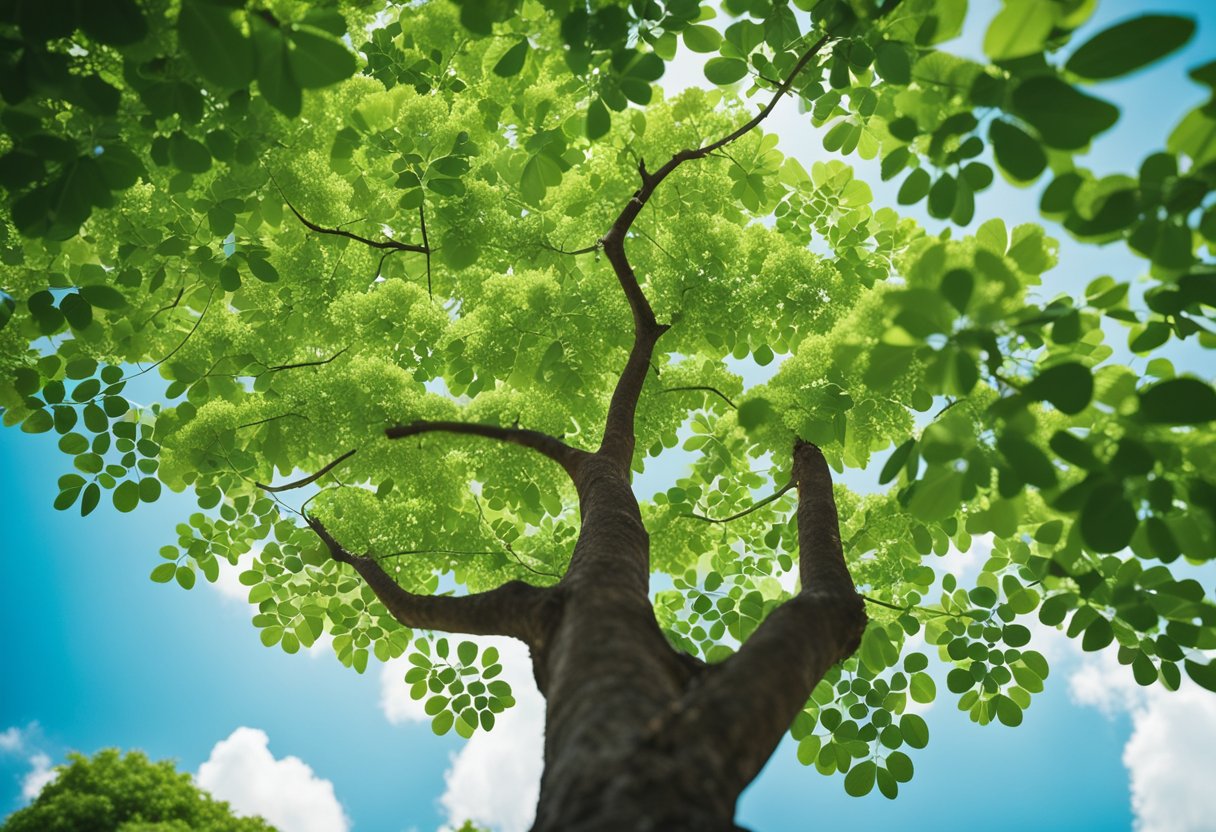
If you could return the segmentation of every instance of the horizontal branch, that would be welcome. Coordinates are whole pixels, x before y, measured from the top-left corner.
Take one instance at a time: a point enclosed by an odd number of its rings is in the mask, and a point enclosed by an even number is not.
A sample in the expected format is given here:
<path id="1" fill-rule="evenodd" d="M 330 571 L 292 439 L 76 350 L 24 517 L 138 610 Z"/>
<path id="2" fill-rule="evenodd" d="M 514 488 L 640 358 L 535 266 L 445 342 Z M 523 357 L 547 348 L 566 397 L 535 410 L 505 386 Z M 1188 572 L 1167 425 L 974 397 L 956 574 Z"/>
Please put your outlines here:
<path id="1" fill-rule="evenodd" d="M 728 404 L 733 409 L 737 409 L 736 404 L 727 396 L 715 387 L 704 385 L 693 385 L 689 386 L 680 386 L 665 388 L 660 392 L 667 393 L 671 393 L 685 391 L 697 391 L 715 394 Z"/>
<path id="2" fill-rule="evenodd" d="M 323 467 L 316 472 L 298 480 L 278 486 L 272 486 L 258 482 L 254 484 L 262 490 L 272 493 L 278 493 L 306 486 L 318 480 L 356 453 L 358 449 L 351 449 Z"/>
<path id="3" fill-rule="evenodd" d="M 348 346 L 326 359 L 278 365 L 268 367 L 266 371 L 271 373 L 300 368 L 324 366 L 331 363 L 349 350 Z"/>
<path id="4" fill-rule="evenodd" d="M 429 254 L 430 250 L 428 245 L 418 245 L 403 243 L 390 239 L 379 241 L 369 239 L 337 227 L 331 228 L 325 227 L 311 221 L 302 215 L 287 197 L 271 173 L 271 179 L 283 200 L 291 211 L 302 224 L 313 232 L 323 234 L 345 238 L 376 249 L 383 249 Z"/>
<path id="5" fill-rule="evenodd" d="M 546 590 L 518 581 L 512 581 L 490 591 L 460 596 L 415 594 L 404 589 L 371 557 L 353 554 L 342 546 L 316 517 L 305 516 L 305 521 L 326 546 L 334 560 L 354 568 L 398 622 L 410 628 L 476 635 L 500 635 L 512 637 L 531 643 L 537 639 L 539 613 L 542 603 L 548 595 Z"/>
<path id="6" fill-rule="evenodd" d="M 576 463 L 583 452 L 571 447 L 558 438 L 542 432 L 514 427 L 510 428 L 485 424 L 450 421 L 435 421 L 421 420 L 409 424 L 393 426 L 385 430 L 385 435 L 390 439 L 398 439 L 435 432 L 477 436 L 505 442 L 532 449 L 557 462 L 573 477 Z"/>

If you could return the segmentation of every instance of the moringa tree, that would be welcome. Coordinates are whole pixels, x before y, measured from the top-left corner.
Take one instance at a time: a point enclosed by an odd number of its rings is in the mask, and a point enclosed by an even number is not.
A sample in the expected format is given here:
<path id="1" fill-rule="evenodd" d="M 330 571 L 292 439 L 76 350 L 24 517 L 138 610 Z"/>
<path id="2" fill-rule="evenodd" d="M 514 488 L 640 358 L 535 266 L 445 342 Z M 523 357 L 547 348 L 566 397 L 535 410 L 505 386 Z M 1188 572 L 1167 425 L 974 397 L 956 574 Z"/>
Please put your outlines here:
<path id="1" fill-rule="evenodd" d="M 1112 647 L 1140 684 L 1216 686 L 1216 607 L 1186 567 L 1211 557 L 1216 531 L 1216 391 L 1165 357 L 1213 346 L 1216 103 L 1189 111 L 1156 152 L 1129 172 L 1095 175 L 1079 159 L 1119 112 L 1088 89 L 1173 52 L 1194 34 L 1189 18 L 1151 14 L 1072 41 L 1095 5 L 1085 0 L 1009 0 L 986 30 L 983 63 L 949 53 L 967 8 L 963 0 L 724 0 L 720 14 L 696 0 L 443 2 L 158 0 L 79 4 L 26 0 L 4 7 L 4 222 L 0 392 L 6 422 L 31 433 L 55 431 L 75 470 L 62 476 L 56 507 L 90 513 L 105 496 L 121 511 L 190 488 L 199 503 L 151 577 L 187 588 L 239 563 L 263 642 L 293 654 L 327 632 L 348 667 L 409 654 L 408 682 L 441 733 L 487 731 L 512 701 L 494 650 L 436 634 L 508 635 L 527 643 L 548 716 L 537 830 L 731 829 L 736 799 L 790 730 L 802 762 L 843 778 L 848 793 L 896 795 L 929 731 L 906 706 L 938 695 L 916 633 L 950 668 L 946 687 L 976 722 L 1017 726 L 1049 671 L 1025 621 L 1062 626 L 1089 651 Z M 1072 294 L 1042 286 L 1056 247 L 1040 226 L 974 221 L 974 194 L 995 185 L 994 165 L 1015 186 L 1049 179 L 1042 214 L 1078 240 L 1127 246 L 1146 260 L 1147 284 L 1102 275 Z M 801 101 L 828 154 L 809 170 L 780 151 L 764 120 L 784 98 Z M 933 234 L 884 206 L 836 155 L 878 160 L 904 206 L 921 202 L 946 227 Z M 932 558 L 979 535 L 993 536 L 993 551 L 971 587 L 933 569 Z M 665 98 L 655 84 L 679 49 L 703 53 L 710 88 Z M 630 478 L 679 443 L 695 459 L 673 486 L 639 500 Z M 885 490 L 863 496 L 832 482 L 831 472 L 874 467 Z M 745 388 L 739 361 L 768 366 L 783 357 L 771 379 Z M 1192 71 L 1197 83 L 1216 87 L 1216 63 Z M 1117 358 L 1147 356 L 1145 378 Z"/>

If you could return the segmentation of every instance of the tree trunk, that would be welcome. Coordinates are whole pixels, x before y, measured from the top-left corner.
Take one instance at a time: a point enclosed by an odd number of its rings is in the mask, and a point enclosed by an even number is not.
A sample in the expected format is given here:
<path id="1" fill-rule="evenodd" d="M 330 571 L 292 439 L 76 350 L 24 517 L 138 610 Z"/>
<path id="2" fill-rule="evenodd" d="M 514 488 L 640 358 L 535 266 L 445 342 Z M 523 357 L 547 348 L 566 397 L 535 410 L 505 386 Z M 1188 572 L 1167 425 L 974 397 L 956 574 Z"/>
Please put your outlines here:
<path id="1" fill-rule="evenodd" d="M 801 443 L 795 451 L 795 474 L 800 492 L 799 518 L 803 591 L 773 613 L 734 657 L 711 667 L 672 648 L 660 631 L 648 594 L 649 564 L 648 537 L 624 470 L 596 454 L 586 457 L 576 476 L 583 512 L 582 530 L 567 573 L 556 588 L 557 608 L 549 620 L 547 636 L 531 643 L 537 680 L 547 700 L 545 766 L 534 832 L 597 832 L 601 830 L 732 830 L 737 797 L 762 767 L 826 670 L 855 650 L 866 621 L 841 556 L 837 520 L 826 463 L 815 447 Z"/>

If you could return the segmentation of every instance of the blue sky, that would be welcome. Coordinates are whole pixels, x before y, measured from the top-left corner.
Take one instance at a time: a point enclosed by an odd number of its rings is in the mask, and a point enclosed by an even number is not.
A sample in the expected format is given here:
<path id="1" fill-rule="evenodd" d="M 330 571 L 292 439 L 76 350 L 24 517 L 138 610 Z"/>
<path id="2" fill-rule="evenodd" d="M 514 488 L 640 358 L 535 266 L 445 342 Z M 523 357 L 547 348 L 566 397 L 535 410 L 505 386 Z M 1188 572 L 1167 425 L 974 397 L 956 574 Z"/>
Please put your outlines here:
<path id="1" fill-rule="evenodd" d="M 147 580 L 159 547 L 174 540 L 173 527 L 194 508 L 186 497 L 172 494 L 132 515 L 120 515 L 106 502 L 88 519 L 52 510 L 56 478 L 68 465 L 51 438 L 0 429 L 0 505 L 5 506 L 1 627 L 5 635 L 0 693 L 0 816 L 22 804 L 25 778 L 73 749 L 91 753 L 103 747 L 141 748 L 154 758 L 172 757 L 192 773 L 211 757 L 208 776 L 238 802 L 254 800 L 241 784 L 260 772 L 298 806 L 283 832 L 332 832 L 318 823 L 337 799 L 355 830 L 436 830 L 452 812 L 499 812 L 509 828 L 531 769 L 503 763 L 536 743 L 536 713 L 467 745 L 452 737 L 439 738 L 417 720 L 374 663 L 363 677 L 341 667 L 330 654 L 290 656 L 262 647 L 243 603 L 205 584 L 188 593 Z M 1216 700 L 1139 694 L 1127 687 L 1108 661 L 1076 658 L 1069 645 L 1048 639 L 1058 658 L 1046 688 L 1019 729 L 974 726 L 944 694 L 926 715 L 933 735 L 928 749 L 913 755 L 918 775 L 894 804 L 875 795 L 859 800 L 845 797 L 839 778 L 824 778 L 796 763 L 792 747 L 783 747 L 741 801 L 740 823 L 771 832 L 847 823 L 855 828 L 1020 829 L 1113 830 L 1133 826 L 1133 784 L 1143 828 L 1161 829 L 1162 812 L 1216 816 L 1209 790 L 1181 788 L 1197 776 L 1216 782 L 1210 750 L 1216 740 Z M 1216 56 L 1216 3 L 1180 0 L 1160 6 L 1200 17 L 1200 33 L 1184 51 L 1150 70 L 1096 90 L 1125 108 L 1118 127 L 1098 142 L 1089 162 L 1099 172 L 1127 169 L 1164 142 L 1165 133 L 1204 93 L 1184 78 L 1184 70 Z M 1061 238 L 1061 265 L 1046 276 L 1045 295 L 1076 290 L 1101 273 L 1134 279 L 1145 267 L 1118 246 L 1094 252 Z M 1036 221 L 1037 189 L 1017 190 L 1000 183 L 977 201 L 976 224 L 993 215 L 1011 222 Z M 817 158 L 818 139 L 788 104 L 770 121 L 785 149 L 807 162 Z M 973 2 L 972 22 L 956 50 L 974 53 L 996 2 Z M 1145 4 L 1105 1 L 1089 32 L 1142 10 Z M 676 65 L 665 83 L 670 88 L 698 80 L 695 66 Z M 893 188 L 877 185 L 877 202 L 894 205 Z M 254 732 L 233 733 L 243 726 L 261 731 L 270 740 L 268 753 Z M 676 476 L 678 458 L 656 476 Z M 953 568 L 967 569 L 967 558 L 954 557 Z M 1176 829 L 1215 828 L 1198 821 Z M 1121 759 L 1130 746 L 1131 769 Z"/>

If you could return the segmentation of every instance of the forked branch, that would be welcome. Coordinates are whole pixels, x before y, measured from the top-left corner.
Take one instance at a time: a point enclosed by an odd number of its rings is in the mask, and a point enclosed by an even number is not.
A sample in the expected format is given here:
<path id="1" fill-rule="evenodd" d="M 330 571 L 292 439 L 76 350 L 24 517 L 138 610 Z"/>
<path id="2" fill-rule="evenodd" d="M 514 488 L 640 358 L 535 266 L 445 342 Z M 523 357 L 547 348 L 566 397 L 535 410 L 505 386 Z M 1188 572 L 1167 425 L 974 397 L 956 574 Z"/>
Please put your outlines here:
<path id="1" fill-rule="evenodd" d="M 363 579 L 396 620 L 406 627 L 476 635 L 499 635 L 513 637 L 531 643 L 537 637 L 539 612 L 547 591 L 519 581 L 509 582 L 493 590 L 462 596 L 436 596 L 411 593 L 401 587 L 373 558 L 352 553 L 342 546 L 317 518 L 305 515 L 305 521 L 326 546 L 334 561 L 350 565 Z"/>
<path id="2" fill-rule="evenodd" d="M 756 776 L 815 687 L 832 666 L 850 655 L 857 647 L 866 625 L 864 602 L 857 593 L 844 559 L 829 467 L 816 446 L 798 440 L 794 449 L 793 478 L 800 494 L 797 512 L 801 592 L 772 612 L 732 658 L 712 668 L 700 686 L 689 692 L 680 716 L 666 729 L 679 741 L 704 742 L 712 735 L 715 751 L 710 757 L 720 769 L 712 772 L 725 789 L 741 789 Z"/>

